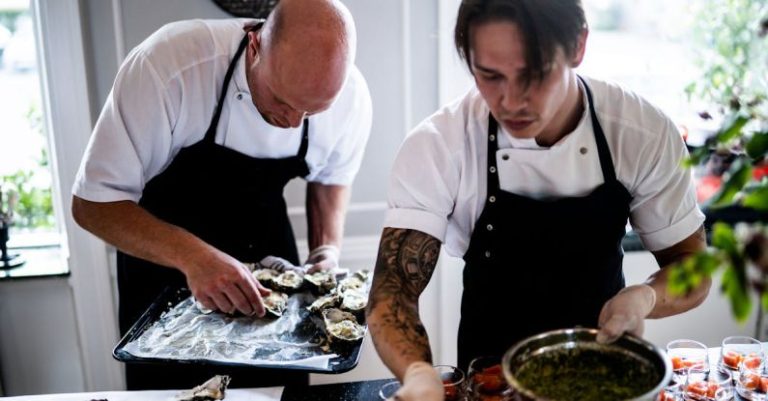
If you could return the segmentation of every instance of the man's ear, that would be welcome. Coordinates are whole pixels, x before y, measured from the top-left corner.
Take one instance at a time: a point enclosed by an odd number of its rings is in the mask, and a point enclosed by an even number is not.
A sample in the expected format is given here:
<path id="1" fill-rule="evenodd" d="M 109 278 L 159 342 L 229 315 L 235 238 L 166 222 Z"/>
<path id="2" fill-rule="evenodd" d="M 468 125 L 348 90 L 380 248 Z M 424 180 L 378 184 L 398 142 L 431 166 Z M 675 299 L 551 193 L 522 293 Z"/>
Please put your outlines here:
<path id="1" fill-rule="evenodd" d="M 589 33 L 588 28 L 584 27 L 578 39 L 576 49 L 575 49 L 571 58 L 571 67 L 575 68 L 579 66 L 583 60 L 585 54 L 587 38 Z"/>
<path id="2" fill-rule="evenodd" d="M 256 63 L 258 62 L 260 58 L 261 44 L 261 40 L 260 31 L 256 30 L 252 30 L 247 33 L 249 38 L 248 47 L 249 52 L 253 55 L 253 62 Z"/>

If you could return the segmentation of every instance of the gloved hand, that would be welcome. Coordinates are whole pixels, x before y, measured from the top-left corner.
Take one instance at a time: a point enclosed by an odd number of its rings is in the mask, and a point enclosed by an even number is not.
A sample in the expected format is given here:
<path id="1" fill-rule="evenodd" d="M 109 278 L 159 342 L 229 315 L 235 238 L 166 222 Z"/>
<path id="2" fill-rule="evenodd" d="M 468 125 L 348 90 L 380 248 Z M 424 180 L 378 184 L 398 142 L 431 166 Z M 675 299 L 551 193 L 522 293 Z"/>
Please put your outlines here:
<path id="1" fill-rule="evenodd" d="M 401 401 L 444 401 L 444 396 L 443 383 L 434 368 L 428 362 L 413 362 L 407 369 L 404 375 L 402 385 L 395 395 L 394 400 Z"/>
<path id="2" fill-rule="evenodd" d="M 294 265 L 290 262 L 282 258 L 274 256 L 266 256 L 257 264 L 256 269 L 269 269 L 274 270 L 280 272 L 284 272 L 288 270 L 292 270 L 304 273 L 303 272 L 303 268 L 299 266 Z"/>
<path id="3" fill-rule="evenodd" d="M 597 336 L 597 341 L 603 343 L 613 342 L 625 332 L 641 336 L 644 329 L 644 320 L 654 308 L 656 301 L 656 293 L 653 288 L 645 284 L 626 287 L 605 303 L 601 311 L 598 323 L 600 330 Z"/>
<path id="4" fill-rule="evenodd" d="M 332 271 L 338 268 L 339 256 L 340 253 L 339 248 L 333 245 L 321 245 L 312 250 L 308 256 L 304 266 L 308 268 L 308 273 L 313 273 L 317 271 Z"/>

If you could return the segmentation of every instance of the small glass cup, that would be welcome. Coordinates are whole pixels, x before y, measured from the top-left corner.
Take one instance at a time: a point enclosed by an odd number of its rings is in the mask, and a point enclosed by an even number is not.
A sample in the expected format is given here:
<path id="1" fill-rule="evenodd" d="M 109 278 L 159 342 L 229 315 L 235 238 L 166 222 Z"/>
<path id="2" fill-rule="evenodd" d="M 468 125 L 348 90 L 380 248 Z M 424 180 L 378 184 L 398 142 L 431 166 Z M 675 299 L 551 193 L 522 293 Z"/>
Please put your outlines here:
<path id="1" fill-rule="evenodd" d="M 738 372 L 741 366 L 742 362 L 746 360 L 751 365 L 757 364 L 759 366 L 763 366 L 764 357 L 761 343 L 756 339 L 746 336 L 731 336 L 726 338 L 722 341 L 720 359 L 718 363 L 718 370 L 725 371 Z"/>
<path id="2" fill-rule="evenodd" d="M 659 401 L 682 401 L 682 389 L 685 382 L 679 382 L 673 379 L 669 384 L 662 389 L 658 396 L 656 400 Z"/>
<path id="3" fill-rule="evenodd" d="M 761 401 L 768 400 L 768 375 L 763 365 L 757 365 L 751 364 L 747 359 L 740 365 L 739 374 L 736 383 L 736 392 L 742 397 L 748 400 L 757 401 Z"/>
<path id="4" fill-rule="evenodd" d="M 465 393 L 464 389 L 465 385 L 465 375 L 463 371 L 456 367 L 448 365 L 435 365 L 434 368 L 439 375 L 443 383 L 445 397 L 445 401 L 458 401 L 463 400 Z"/>
<path id="5" fill-rule="evenodd" d="M 718 395 L 718 391 L 720 391 L 720 400 L 728 400 L 733 398 L 733 386 L 731 374 L 727 371 L 723 372 L 719 371 L 706 371 L 697 367 L 692 367 L 687 371 L 685 384 L 683 390 L 683 400 L 688 401 L 714 401 Z"/>
<path id="6" fill-rule="evenodd" d="M 509 387 L 503 375 L 500 356 L 481 356 L 472 360 L 470 363 L 467 376 L 468 385 L 467 392 L 469 401 L 480 401 L 490 399 L 500 401 L 508 400 L 511 392 Z"/>
<path id="7" fill-rule="evenodd" d="M 677 339 L 669 342 L 666 347 L 667 354 L 672 365 L 674 378 L 680 382 L 684 382 L 687 370 L 693 367 L 698 367 L 705 371 L 709 371 L 708 349 L 707 346 L 697 341 L 688 339 Z"/>
<path id="8" fill-rule="evenodd" d="M 381 400 L 386 400 L 394 398 L 396 392 L 400 389 L 401 385 L 398 380 L 394 379 L 394 380 L 388 382 L 382 385 L 379 391 L 379 396 Z"/>

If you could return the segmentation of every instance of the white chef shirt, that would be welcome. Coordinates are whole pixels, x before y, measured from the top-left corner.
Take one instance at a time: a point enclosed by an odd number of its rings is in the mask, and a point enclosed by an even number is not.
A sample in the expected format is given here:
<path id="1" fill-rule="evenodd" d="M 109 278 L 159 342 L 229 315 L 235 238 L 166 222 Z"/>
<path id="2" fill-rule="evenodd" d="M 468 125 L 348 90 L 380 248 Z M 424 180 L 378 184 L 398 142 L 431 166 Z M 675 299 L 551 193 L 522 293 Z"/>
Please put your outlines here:
<path id="1" fill-rule="evenodd" d="M 214 114 L 227 69 L 245 33 L 243 29 L 246 19 L 195 20 L 170 23 L 160 29 L 131 51 L 121 67 L 92 135 L 73 188 L 73 194 L 90 201 L 103 202 L 126 200 L 138 201 L 147 182 L 166 169 L 180 150 L 202 140 Z M 372 110 L 368 87 L 360 72 L 352 67 L 342 90 L 328 110 L 309 117 L 309 147 L 305 158 L 310 170 L 307 181 L 325 184 L 350 185 L 359 168 L 370 130 Z M 250 156 L 265 158 L 281 158 L 297 155 L 300 146 L 302 127 L 285 129 L 272 126 L 265 121 L 252 102 L 245 75 L 245 53 L 237 62 L 226 96 L 216 136 L 216 142 Z"/>
<path id="2" fill-rule="evenodd" d="M 385 227 L 413 229 L 426 233 L 442 241 L 448 253 L 454 256 L 463 256 L 468 247 L 471 235 L 484 207 L 487 191 L 487 135 L 489 108 L 477 90 L 473 89 L 463 97 L 441 109 L 414 128 L 401 145 L 390 179 Z M 691 235 L 704 222 L 704 216 L 697 206 L 691 172 L 680 165 L 688 152 L 674 123 L 659 110 L 640 97 L 613 84 L 587 78 L 594 97 L 596 112 L 611 152 L 617 178 L 633 197 L 630 206 L 630 222 L 647 249 L 654 251 L 669 247 Z M 539 199 L 586 195 L 604 182 L 585 93 L 583 87 L 585 110 L 576 129 L 549 148 L 539 147 L 534 139 L 516 139 L 502 129 L 496 156 L 501 190 Z"/>

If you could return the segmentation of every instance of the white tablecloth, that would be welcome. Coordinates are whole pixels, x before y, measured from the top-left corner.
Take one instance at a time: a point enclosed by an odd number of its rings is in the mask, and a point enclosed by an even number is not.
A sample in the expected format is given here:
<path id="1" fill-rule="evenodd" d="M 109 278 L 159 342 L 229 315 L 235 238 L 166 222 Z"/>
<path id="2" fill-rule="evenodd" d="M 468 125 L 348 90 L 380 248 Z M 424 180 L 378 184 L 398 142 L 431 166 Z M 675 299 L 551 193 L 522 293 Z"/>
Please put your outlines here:
<path id="1" fill-rule="evenodd" d="M 161 391 L 115 391 L 80 393 L 52 394 L 28 396 L 8 397 L 2 400 L 15 401 L 85 401 L 98 400 L 119 401 L 174 401 L 176 396 L 181 390 L 165 390 Z M 271 387 L 269 388 L 247 389 L 230 389 L 226 390 L 226 394 L 225 401 L 279 401 L 282 395 L 284 387 Z"/>

